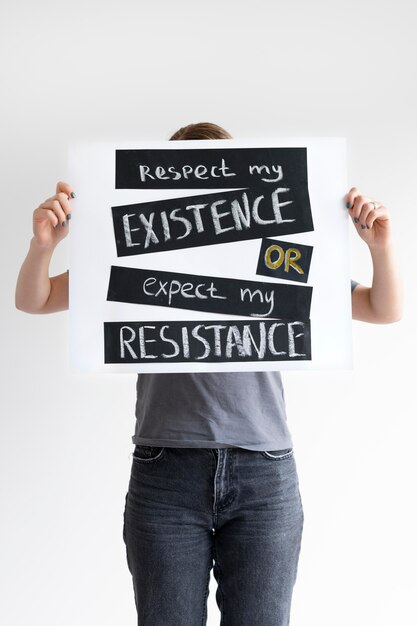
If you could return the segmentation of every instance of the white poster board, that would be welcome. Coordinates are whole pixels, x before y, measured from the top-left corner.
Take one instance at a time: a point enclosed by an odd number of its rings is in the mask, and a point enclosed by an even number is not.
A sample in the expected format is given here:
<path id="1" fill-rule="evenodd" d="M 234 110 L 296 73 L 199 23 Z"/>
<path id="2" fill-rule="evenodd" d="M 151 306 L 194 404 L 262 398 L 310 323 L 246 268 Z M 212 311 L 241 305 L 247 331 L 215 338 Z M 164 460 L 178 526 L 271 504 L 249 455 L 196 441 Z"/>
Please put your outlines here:
<path id="1" fill-rule="evenodd" d="M 343 201 L 347 190 L 346 163 L 346 141 L 342 138 L 278 138 L 259 141 L 220 140 L 95 143 L 73 143 L 69 147 L 67 180 L 76 192 L 70 226 L 69 304 L 71 365 L 80 371 L 113 372 L 175 372 L 346 369 L 352 368 L 351 325 L 351 298 L 348 251 L 348 215 Z M 305 156 L 308 203 L 301 188 L 296 194 L 300 170 L 291 155 Z M 302 277 L 300 258 L 294 250 L 298 245 L 311 251 L 310 269 Z M 118 289 L 123 282 L 133 301 L 121 301 Z M 299 223 L 309 210 L 313 226 L 306 231 Z M 257 272 L 266 259 L 262 246 L 269 248 L 267 273 Z M 194 167 L 179 168 L 182 155 L 187 163 L 192 150 Z M 126 188 L 129 183 L 152 184 L 159 188 Z M 226 312 L 191 308 L 229 306 Z M 251 159 L 257 152 L 269 162 L 262 168 L 260 160 Z M 168 168 L 172 151 L 176 151 L 176 167 Z M 148 167 L 152 153 L 164 156 Z M 211 157 L 216 166 L 205 168 Z M 262 283 L 257 294 L 254 281 Z M 242 308 L 233 299 L 240 296 Z M 146 303 L 134 299 L 147 296 Z M 111 272 L 114 290 L 109 289 Z M 289 233 L 278 230 L 282 227 L 291 229 Z M 200 202 L 206 196 L 206 206 Z"/>

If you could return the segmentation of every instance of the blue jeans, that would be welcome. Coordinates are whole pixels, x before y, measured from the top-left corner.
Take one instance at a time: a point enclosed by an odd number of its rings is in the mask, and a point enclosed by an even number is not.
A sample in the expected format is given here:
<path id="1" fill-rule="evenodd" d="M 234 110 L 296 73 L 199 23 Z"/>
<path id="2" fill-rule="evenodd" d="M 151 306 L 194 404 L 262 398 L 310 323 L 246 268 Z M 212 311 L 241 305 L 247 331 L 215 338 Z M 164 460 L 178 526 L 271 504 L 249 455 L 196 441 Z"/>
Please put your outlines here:
<path id="1" fill-rule="evenodd" d="M 132 577 L 139 626 L 198 626 L 207 624 L 207 601 L 211 568 L 217 582 L 216 599 L 221 615 L 221 626 L 288 626 L 293 588 L 296 578 L 304 518 L 293 449 L 270 451 L 252 451 L 240 448 L 183 448 L 136 445 L 133 454 L 130 480 L 125 502 L 123 533 L 128 567 Z"/>

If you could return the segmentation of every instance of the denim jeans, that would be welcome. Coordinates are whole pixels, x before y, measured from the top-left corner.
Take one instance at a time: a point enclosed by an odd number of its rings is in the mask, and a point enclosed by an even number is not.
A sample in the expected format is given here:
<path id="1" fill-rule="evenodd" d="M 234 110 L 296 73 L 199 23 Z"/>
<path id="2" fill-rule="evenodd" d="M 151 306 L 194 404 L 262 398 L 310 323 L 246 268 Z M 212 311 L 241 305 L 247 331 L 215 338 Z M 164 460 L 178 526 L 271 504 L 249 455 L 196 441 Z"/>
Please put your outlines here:
<path id="1" fill-rule="evenodd" d="M 183 448 L 136 445 L 132 457 L 131 475 L 125 501 L 123 532 L 128 567 L 132 577 L 139 626 L 198 626 L 207 624 L 207 603 L 211 568 L 217 582 L 216 599 L 221 615 L 221 626 L 288 626 L 293 588 L 296 578 L 304 518 L 293 449 L 269 451 L 252 451 L 240 448 Z"/>

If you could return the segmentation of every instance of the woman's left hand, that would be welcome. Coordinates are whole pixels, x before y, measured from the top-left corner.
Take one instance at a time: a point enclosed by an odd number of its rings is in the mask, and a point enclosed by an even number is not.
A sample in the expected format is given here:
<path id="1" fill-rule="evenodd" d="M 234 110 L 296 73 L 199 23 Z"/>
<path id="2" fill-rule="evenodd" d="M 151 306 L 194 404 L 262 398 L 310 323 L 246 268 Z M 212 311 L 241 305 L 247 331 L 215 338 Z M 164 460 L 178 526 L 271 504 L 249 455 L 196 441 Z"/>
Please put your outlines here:
<path id="1" fill-rule="evenodd" d="M 389 245 L 391 238 L 391 222 L 388 210 L 382 203 L 367 196 L 362 195 L 357 187 L 352 187 L 346 196 L 346 206 L 359 235 L 370 247 L 383 247 Z"/>

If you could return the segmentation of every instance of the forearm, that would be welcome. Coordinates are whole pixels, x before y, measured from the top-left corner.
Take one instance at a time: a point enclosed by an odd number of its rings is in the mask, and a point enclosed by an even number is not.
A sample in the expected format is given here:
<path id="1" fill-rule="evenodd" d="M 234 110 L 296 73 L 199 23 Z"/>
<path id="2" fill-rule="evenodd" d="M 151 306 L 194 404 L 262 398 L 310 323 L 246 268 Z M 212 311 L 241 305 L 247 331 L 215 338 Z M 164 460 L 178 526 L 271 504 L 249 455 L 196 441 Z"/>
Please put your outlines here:
<path id="1" fill-rule="evenodd" d="M 379 323 L 387 323 L 396 321 L 400 319 L 402 315 L 403 303 L 403 289 L 397 261 L 394 249 L 391 243 L 381 247 L 373 247 L 369 246 L 373 265 L 373 274 L 372 285 L 369 293 L 370 305 Z"/>
<path id="2" fill-rule="evenodd" d="M 54 251 L 54 247 L 43 247 L 39 245 L 33 236 L 30 242 L 29 250 L 20 270 L 17 281 L 15 295 L 15 304 L 18 309 L 30 313 L 34 313 L 39 312 L 48 300 L 51 290 L 51 282 L 49 276 L 49 267 L 51 258 Z"/>

